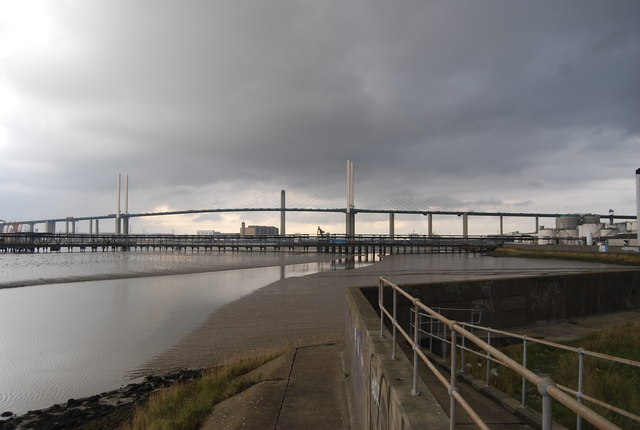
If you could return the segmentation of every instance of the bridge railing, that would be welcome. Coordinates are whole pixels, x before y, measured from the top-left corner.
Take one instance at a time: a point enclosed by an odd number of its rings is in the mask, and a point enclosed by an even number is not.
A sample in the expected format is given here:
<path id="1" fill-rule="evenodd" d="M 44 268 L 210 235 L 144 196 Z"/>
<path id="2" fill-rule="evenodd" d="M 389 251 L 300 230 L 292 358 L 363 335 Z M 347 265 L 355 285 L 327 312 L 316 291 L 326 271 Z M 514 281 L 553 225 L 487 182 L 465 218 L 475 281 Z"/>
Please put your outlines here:
<path id="1" fill-rule="evenodd" d="M 532 341 L 577 353 L 580 358 L 579 381 L 584 379 L 584 357 L 591 356 L 640 368 L 640 362 L 623 359 L 541 340 L 467 323 L 462 323 L 448 319 L 440 313 L 422 303 L 399 286 L 381 277 L 379 281 L 378 294 L 378 303 L 380 311 L 380 337 L 384 336 L 385 317 L 391 323 L 392 339 L 392 359 L 396 357 L 396 346 L 398 334 L 407 341 L 413 351 L 413 383 L 412 394 L 417 395 L 418 363 L 422 361 L 448 391 L 450 398 L 449 413 L 451 428 L 455 428 L 456 406 L 460 405 L 481 429 L 488 429 L 487 426 L 462 396 L 457 388 L 458 372 L 458 358 L 462 363 L 460 371 L 464 370 L 464 352 L 471 353 L 482 357 L 487 363 L 487 379 L 491 371 L 490 363 L 497 363 L 513 371 L 522 378 L 523 393 L 526 383 L 535 385 L 542 398 L 542 429 L 548 430 L 552 429 L 552 400 L 556 400 L 577 415 L 577 427 L 581 428 L 583 419 L 601 429 L 620 429 L 616 425 L 582 403 L 586 401 L 620 414 L 639 423 L 640 417 L 597 399 L 584 394 L 581 381 L 577 391 L 557 384 L 549 377 L 540 376 L 527 367 L 526 359 L 527 343 Z M 450 373 L 449 380 L 440 373 L 421 345 L 423 335 L 434 336 L 433 332 L 425 331 L 422 318 L 426 316 L 430 320 L 442 325 L 450 331 L 435 336 L 442 344 L 443 356 L 446 361 L 446 350 L 450 349 L 448 361 Z M 514 337 L 523 340 L 524 355 L 523 364 L 519 363 L 491 345 L 491 333 Z M 411 302 L 413 310 L 410 326 L 406 331 L 398 321 L 398 298 L 403 298 Z M 389 288 L 392 290 L 392 304 L 384 303 L 384 291 Z M 487 342 L 478 335 L 477 330 L 485 330 Z M 521 406 L 525 406 L 524 393 Z"/>

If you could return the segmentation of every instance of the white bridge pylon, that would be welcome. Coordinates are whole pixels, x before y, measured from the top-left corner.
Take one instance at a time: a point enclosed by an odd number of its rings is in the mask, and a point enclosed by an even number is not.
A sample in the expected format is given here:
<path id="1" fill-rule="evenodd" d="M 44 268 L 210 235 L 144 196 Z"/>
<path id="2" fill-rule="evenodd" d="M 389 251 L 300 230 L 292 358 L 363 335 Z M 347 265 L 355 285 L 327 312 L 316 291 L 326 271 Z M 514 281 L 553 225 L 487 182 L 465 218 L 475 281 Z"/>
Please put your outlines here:
<path id="1" fill-rule="evenodd" d="M 346 224 L 345 232 L 346 236 L 355 236 L 355 213 L 353 210 L 355 207 L 354 184 L 354 164 L 351 160 L 347 160 L 347 191 L 346 214 Z"/>

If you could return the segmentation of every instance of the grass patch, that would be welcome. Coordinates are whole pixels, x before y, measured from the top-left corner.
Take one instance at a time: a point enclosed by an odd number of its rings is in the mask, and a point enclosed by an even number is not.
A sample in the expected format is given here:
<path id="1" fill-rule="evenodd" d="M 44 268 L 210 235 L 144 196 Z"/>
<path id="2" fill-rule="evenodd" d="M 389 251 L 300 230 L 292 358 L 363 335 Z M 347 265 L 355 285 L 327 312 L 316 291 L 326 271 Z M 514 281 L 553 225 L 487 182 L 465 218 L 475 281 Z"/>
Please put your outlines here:
<path id="1" fill-rule="evenodd" d="M 584 388 L 583 393 L 640 416 L 640 369 L 630 366 L 585 356 Z M 637 361 L 640 361 L 640 320 L 612 326 L 592 333 L 578 340 L 565 343 L 566 345 Z M 579 365 L 578 354 L 537 344 L 529 343 L 527 349 L 527 367 L 539 375 L 549 376 L 558 384 L 577 390 Z M 519 400 L 521 396 L 521 377 L 511 370 L 496 364 L 491 363 L 490 384 L 507 394 Z M 555 421 L 569 428 L 575 428 L 576 415 L 554 400 L 553 416 Z M 591 408 L 622 428 L 640 428 L 639 424 L 617 414 L 585 402 Z M 466 367 L 467 372 L 479 379 L 486 380 L 486 365 L 484 359 L 474 356 Z M 526 392 L 527 406 L 541 412 L 541 398 L 535 386 L 527 383 Z M 516 361 L 522 363 L 523 352 L 521 343 L 504 347 L 499 349 Z M 592 428 L 584 421 L 584 428 Z"/>
<path id="2" fill-rule="evenodd" d="M 580 261 L 636 266 L 640 266 L 640 255 L 634 254 L 593 253 L 587 252 L 561 251 L 550 251 L 529 249 L 511 248 L 499 248 L 487 254 L 496 257 L 521 257 L 532 258 L 555 259 Z"/>
<path id="3" fill-rule="evenodd" d="M 187 430 L 197 429 L 207 416 L 215 404 L 245 390 L 256 383 L 242 376 L 280 355 L 285 352 L 281 350 L 261 353 L 257 355 L 237 358 L 228 363 L 213 368 L 205 372 L 201 378 L 185 383 L 175 385 L 152 395 L 146 405 L 136 408 L 131 421 L 121 427 L 121 430 Z"/>

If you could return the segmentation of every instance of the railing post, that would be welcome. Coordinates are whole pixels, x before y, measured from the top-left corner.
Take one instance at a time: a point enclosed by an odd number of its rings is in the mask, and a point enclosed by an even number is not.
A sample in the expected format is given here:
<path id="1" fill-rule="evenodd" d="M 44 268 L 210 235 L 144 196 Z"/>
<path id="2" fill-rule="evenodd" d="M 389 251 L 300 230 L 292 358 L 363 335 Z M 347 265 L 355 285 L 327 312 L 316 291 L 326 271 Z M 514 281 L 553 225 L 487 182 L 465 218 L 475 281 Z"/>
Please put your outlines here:
<path id="1" fill-rule="evenodd" d="M 579 359 L 579 369 L 578 382 L 577 399 L 579 403 L 583 404 L 583 394 L 584 372 L 584 349 L 580 347 L 578 351 Z M 576 422 L 576 426 L 577 430 L 582 430 L 582 417 L 579 415 L 577 415 Z"/>
<path id="2" fill-rule="evenodd" d="M 490 373 L 491 367 L 490 354 L 491 353 L 487 352 L 486 357 L 486 385 L 489 386 L 490 384 Z M 487 331 L 487 342 L 491 347 L 491 332 Z"/>
<path id="3" fill-rule="evenodd" d="M 552 430 L 552 399 L 550 395 L 546 392 L 547 387 L 555 383 L 549 378 L 545 378 L 537 385 L 538 391 L 542 397 L 542 430 Z"/>
<path id="4" fill-rule="evenodd" d="M 396 360 L 396 335 L 397 313 L 397 291 L 395 287 L 393 289 L 393 312 L 392 335 L 392 360 Z M 417 330 L 416 326 L 413 330 Z"/>
<path id="5" fill-rule="evenodd" d="M 418 354 L 417 352 L 419 347 L 418 330 L 415 330 L 414 333 L 413 358 L 413 385 L 412 389 L 411 394 L 415 396 L 419 395 L 419 391 L 417 390 L 418 372 Z M 414 318 L 414 323 L 417 328 L 419 321 L 419 308 L 418 303 L 420 302 L 419 299 L 414 299 L 414 309 L 415 313 Z"/>
<path id="6" fill-rule="evenodd" d="M 457 338 L 455 330 L 454 331 L 455 322 L 453 322 L 450 328 L 451 334 L 451 353 L 450 376 L 450 387 L 449 391 L 450 401 L 450 408 L 449 415 L 450 421 L 449 430 L 455 430 L 456 422 L 456 400 L 453 393 L 459 389 L 456 386 L 456 369 L 457 365 L 456 363 L 457 353 L 456 348 Z"/>
<path id="7" fill-rule="evenodd" d="M 429 351 L 432 352 L 433 338 L 434 335 L 433 330 L 433 316 L 429 315 L 430 323 L 430 328 L 429 347 Z"/>
<path id="8" fill-rule="evenodd" d="M 383 335 L 384 321 L 383 300 L 383 281 L 381 278 L 379 281 L 379 298 L 378 303 L 379 301 L 380 315 L 380 334 L 379 334 L 382 339 Z"/>
<path id="9" fill-rule="evenodd" d="M 447 359 L 447 343 L 446 339 L 447 325 L 443 323 L 442 324 L 443 328 L 442 343 L 442 348 L 443 360 L 446 361 Z"/>
<path id="10" fill-rule="evenodd" d="M 460 372 L 464 372 L 465 360 L 465 341 L 466 337 L 464 336 L 462 336 L 461 343 L 461 355 Z"/>
<path id="11" fill-rule="evenodd" d="M 522 377 L 521 400 L 521 406 L 525 408 L 526 400 L 526 379 L 523 375 Z M 523 361 L 522 365 L 526 370 L 527 366 L 527 339 L 525 335 L 523 338 Z"/>

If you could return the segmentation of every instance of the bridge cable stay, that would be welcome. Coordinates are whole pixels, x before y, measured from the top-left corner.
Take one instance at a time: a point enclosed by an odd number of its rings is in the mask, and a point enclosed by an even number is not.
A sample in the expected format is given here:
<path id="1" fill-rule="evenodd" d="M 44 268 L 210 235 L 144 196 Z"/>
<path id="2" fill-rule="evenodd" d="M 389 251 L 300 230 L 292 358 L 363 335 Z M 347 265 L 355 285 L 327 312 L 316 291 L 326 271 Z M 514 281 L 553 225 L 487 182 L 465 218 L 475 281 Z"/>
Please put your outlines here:
<path id="1" fill-rule="evenodd" d="M 275 186 L 272 193 L 261 193 L 248 200 L 239 203 L 227 202 L 219 202 L 199 209 L 216 208 L 280 208 L 280 189 L 285 189 L 287 193 L 285 205 L 289 208 L 341 208 L 346 206 L 346 177 L 340 176 L 335 176 L 328 182 L 326 176 L 319 176 L 315 178 L 305 178 L 306 186 L 292 185 Z M 395 180 L 375 172 L 360 171 L 356 177 L 356 208 L 422 211 L 435 210 L 452 211 L 450 207 L 436 199 L 424 196 L 418 193 Z M 155 212 L 161 204 L 152 202 L 153 197 L 146 193 L 135 192 L 135 185 L 130 194 L 130 212 Z M 105 189 L 112 188 L 110 183 L 104 181 L 99 185 Z M 82 207 L 92 207 L 94 202 L 89 203 L 89 195 L 82 199 L 88 203 Z M 172 210 L 189 209 L 170 204 Z M 113 213 L 116 209 L 108 208 L 105 213 Z M 135 210 L 131 208 L 134 204 Z"/>
<path id="2" fill-rule="evenodd" d="M 305 178 L 306 186 L 284 184 L 280 186 L 274 186 L 274 191 L 269 193 L 262 193 L 247 200 L 236 202 L 217 202 L 202 208 L 278 208 L 280 204 L 280 189 L 285 189 L 287 193 L 285 205 L 289 208 L 341 208 L 346 206 L 346 178 L 340 177 L 334 177 L 332 181 L 327 182 L 327 177 L 320 177 L 313 178 Z M 392 179 L 376 173 L 372 174 L 364 172 L 356 176 L 356 207 L 364 209 L 380 209 L 422 211 L 434 210 L 453 211 L 449 206 L 433 198 L 424 196 Z M 153 213 L 154 209 L 146 211 Z"/>
<path id="3" fill-rule="evenodd" d="M 336 183 L 327 183 L 326 177 L 319 177 L 315 178 L 305 178 L 305 182 L 310 185 L 301 188 L 299 185 L 283 184 L 279 187 L 274 186 L 274 193 L 263 194 L 241 203 L 234 204 L 226 206 L 253 208 L 276 208 L 280 207 L 280 189 L 286 189 L 286 207 L 291 208 L 339 208 L 345 206 L 345 185 L 339 183 L 339 181 L 333 181 Z M 314 194 L 311 190 L 316 191 Z"/>
<path id="4" fill-rule="evenodd" d="M 332 178 L 329 182 L 326 176 L 319 176 L 311 178 L 305 178 L 306 186 L 293 185 L 288 187 L 284 187 L 287 191 L 287 207 L 306 208 L 342 208 L 346 206 L 346 179 L 341 176 Z"/>
<path id="5" fill-rule="evenodd" d="M 433 198 L 424 196 L 392 179 L 379 174 L 369 174 L 365 172 L 356 176 L 356 207 L 361 208 L 420 211 L 435 210 L 452 211 L 453 209 L 441 202 Z M 319 194 L 314 195 L 309 192 L 302 191 L 297 187 L 284 187 L 287 191 L 287 207 L 313 208 L 344 207 L 346 203 L 346 178 L 342 177 L 334 178 L 334 183 L 328 184 L 325 176 L 306 181 L 312 184 L 309 188 L 323 191 Z"/>
<path id="6" fill-rule="evenodd" d="M 72 216 L 75 218 L 109 214 L 115 212 L 115 193 L 117 174 L 112 177 L 94 177 L 88 182 L 81 182 L 81 188 L 75 188 L 75 184 L 65 192 L 73 195 L 74 208 L 67 208 L 55 209 L 53 217 L 51 213 L 36 214 L 31 219 L 38 219 L 57 218 L 67 216 Z M 83 224 L 76 227 L 82 231 L 88 231 L 87 222 L 83 220 Z M 103 200 L 97 200 L 96 195 L 107 195 L 109 199 Z M 56 232 L 64 232 L 64 225 L 59 224 L 56 228 Z M 40 225 L 39 232 L 44 232 L 44 227 Z"/>
<path id="7" fill-rule="evenodd" d="M 425 196 L 409 188 L 395 180 L 376 173 L 364 172 L 356 181 L 356 195 L 358 199 L 356 206 L 363 209 L 368 208 L 380 209 L 384 208 L 417 211 L 425 211 L 432 210 L 450 211 L 454 210 L 444 203 L 433 198 Z"/>
<path id="8" fill-rule="evenodd" d="M 312 208 L 342 208 L 346 206 L 346 198 L 343 185 L 338 187 L 332 187 L 319 194 L 314 195 L 308 192 L 296 188 L 292 188 L 291 191 L 287 191 L 287 206 L 289 207 Z"/>

